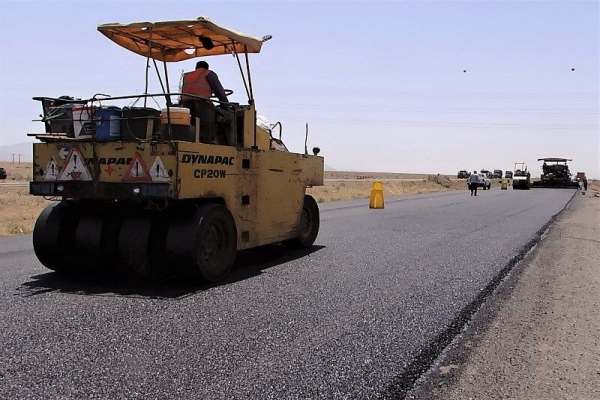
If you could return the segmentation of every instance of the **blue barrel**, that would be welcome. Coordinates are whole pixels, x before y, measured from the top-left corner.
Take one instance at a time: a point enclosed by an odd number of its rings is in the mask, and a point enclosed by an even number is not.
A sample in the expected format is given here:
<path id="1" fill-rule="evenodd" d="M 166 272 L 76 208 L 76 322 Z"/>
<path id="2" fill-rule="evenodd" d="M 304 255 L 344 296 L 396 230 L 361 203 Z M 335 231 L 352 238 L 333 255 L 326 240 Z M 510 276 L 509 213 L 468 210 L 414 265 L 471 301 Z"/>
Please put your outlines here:
<path id="1" fill-rule="evenodd" d="M 122 112 L 120 108 L 115 106 L 110 106 L 106 107 L 102 107 L 98 108 L 95 115 L 96 123 L 96 139 L 102 141 L 119 140 L 121 137 L 121 133 L 120 129 Z"/>

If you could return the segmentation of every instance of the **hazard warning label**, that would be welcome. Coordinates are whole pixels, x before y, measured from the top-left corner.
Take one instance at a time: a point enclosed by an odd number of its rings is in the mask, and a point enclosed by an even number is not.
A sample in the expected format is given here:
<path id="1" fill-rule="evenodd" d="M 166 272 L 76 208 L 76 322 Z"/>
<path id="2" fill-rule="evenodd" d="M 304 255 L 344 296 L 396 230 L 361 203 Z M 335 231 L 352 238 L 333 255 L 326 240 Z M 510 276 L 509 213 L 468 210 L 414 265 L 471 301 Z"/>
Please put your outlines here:
<path id="1" fill-rule="evenodd" d="M 88 181 L 93 179 L 85 163 L 85 160 L 78 149 L 73 148 L 67 157 L 66 163 L 63 169 L 59 174 L 57 180 L 64 181 L 76 180 L 77 181 Z"/>
<path id="2" fill-rule="evenodd" d="M 157 156 L 154 161 L 150 169 L 150 174 L 152 181 L 165 182 L 170 181 L 170 178 L 161 158 Z"/>
<path id="3" fill-rule="evenodd" d="M 44 180 L 57 180 L 58 174 L 59 176 L 59 171 L 57 167 L 56 162 L 53 157 L 51 158 L 46 167 L 46 169 L 44 175 Z"/>
<path id="4" fill-rule="evenodd" d="M 149 174 L 148 169 L 143 159 L 140 154 L 136 152 L 130 163 L 127 171 L 123 179 L 125 181 L 150 181 L 151 179 Z"/>

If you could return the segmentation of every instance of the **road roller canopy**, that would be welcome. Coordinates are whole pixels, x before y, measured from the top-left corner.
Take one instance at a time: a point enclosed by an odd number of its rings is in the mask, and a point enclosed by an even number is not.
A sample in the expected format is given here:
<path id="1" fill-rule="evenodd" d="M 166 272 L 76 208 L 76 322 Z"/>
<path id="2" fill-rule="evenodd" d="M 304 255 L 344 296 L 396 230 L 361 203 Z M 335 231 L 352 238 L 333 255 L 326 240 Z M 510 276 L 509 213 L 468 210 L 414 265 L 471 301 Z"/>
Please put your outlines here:
<path id="1" fill-rule="evenodd" d="M 571 159 L 551 157 L 549 158 L 542 158 L 538 159 L 538 161 L 551 162 L 565 162 L 572 161 L 572 159 Z"/>
<path id="2" fill-rule="evenodd" d="M 263 43 L 272 37 L 267 35 L 261 39 L 234 31 L 216 24 L 204 16 L 194 20 L 131 23 L 126 25 L 115 23 L 104 24 L 97 27 L 100 32 L 119 45 L 137 54 L 154 59 L 167 62 L 176 62 L 193 58 L 236 53 L 259 53 Z"/>

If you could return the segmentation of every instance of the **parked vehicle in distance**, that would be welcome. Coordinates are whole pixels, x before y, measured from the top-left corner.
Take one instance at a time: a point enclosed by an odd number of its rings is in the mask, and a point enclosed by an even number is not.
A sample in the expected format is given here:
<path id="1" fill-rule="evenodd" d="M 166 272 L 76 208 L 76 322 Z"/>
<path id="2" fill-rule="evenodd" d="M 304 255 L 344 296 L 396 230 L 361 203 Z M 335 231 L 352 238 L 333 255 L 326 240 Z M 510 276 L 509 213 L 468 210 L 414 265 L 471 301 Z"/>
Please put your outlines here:
<path id="1" fill-rule="evenodd" d="M 468 178 L 471 174 L 468 171 L 464 170 L 460 170 L 457 175 L 457 178 L 460 179 L 464 179 Z"/>
<path id="2" fill-rule="evenodd" d="M 480 181 L 478 185 L 478 187 L 480 187 L 484 190 L 490 190 L 491 188 L 491 183 L 490 179 L 487 174 L 481 173 L 479 173 Z"/>
<path id="3" fill-rule="evenodd" d="M 497 179 L 501 179 L 503 175 L 503 174 L 502 170 L 499 170 L 497 169 L 493 171 L 493 178 Z"/>
<path id="4" fill-rule="evenodd" d="M 513 172 L 511 171 L 505 171 L 505 178 L 509 179 L 513 178 Z"/>
<path id="5" fill-rule="evenodd" d="M 0 179 L 4 180 L 5 179 L 7 178 L 7 174 L 5 169 L 0 167 Z"/>

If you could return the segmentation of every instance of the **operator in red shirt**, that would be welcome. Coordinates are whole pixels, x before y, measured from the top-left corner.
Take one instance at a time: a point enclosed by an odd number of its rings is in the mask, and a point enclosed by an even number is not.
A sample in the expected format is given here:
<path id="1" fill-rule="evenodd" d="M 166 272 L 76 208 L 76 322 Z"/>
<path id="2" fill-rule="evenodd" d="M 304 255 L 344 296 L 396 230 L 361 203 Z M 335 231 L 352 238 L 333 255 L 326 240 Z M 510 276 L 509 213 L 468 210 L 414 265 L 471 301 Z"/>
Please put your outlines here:
<path id="1" fill-rule="evenodd" d="M 210 98 L 213 94 L 223 103 L 228 103 L 228 99 L 216 73 L 210 70 L 207 62 L 203 61 L 197 62 L 195 71 L 189 72 L 184 74 L 183 81 L 182 93 L 186 94 L 190 94 L 206 98 Z M 182 96 L 182 101 L 193 100 L 191 97 Z"/>

